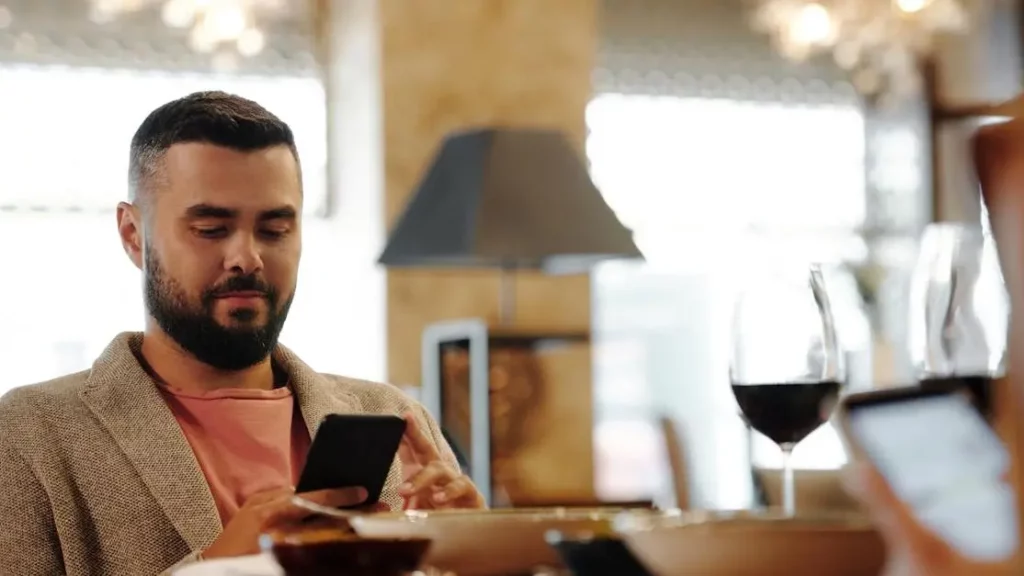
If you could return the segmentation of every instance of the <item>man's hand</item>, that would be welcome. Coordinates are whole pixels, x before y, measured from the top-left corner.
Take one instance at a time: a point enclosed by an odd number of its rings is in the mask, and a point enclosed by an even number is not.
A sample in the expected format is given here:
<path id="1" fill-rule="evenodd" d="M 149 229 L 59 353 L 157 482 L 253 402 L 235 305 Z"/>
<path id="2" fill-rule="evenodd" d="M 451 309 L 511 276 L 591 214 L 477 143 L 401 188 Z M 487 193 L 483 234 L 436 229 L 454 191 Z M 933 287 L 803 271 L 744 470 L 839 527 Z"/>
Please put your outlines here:
<path id="1" fill-rule="evenodd" d="M 405 500 L 407 509 L 478 508 L 485 508 L 485 503 L 483 497 L 469 478 L 459 470 L 444 461 L 435 445 L 422 430 L 413 414 L 408 413 L 403 416 L 407 424 L 406 431 L 399 449 L 399 457 L 403 466 L 403 483 L 398 492 Z"/>
<path id="2" fill-rule="evenodd" d="M 281 488 L 256 494 L 249 498 L 224 528 L 220 536 L 203 554 L 204 559 L 235 557 L 259 553 L 259 537 L 270 529 L 299 521 L 314 514 L 310 510 L 296 506 L 292 502 L 295 493 L 293 488 Z M 365 502 L 368 493 L 362 488 L 343 488 L 345 489 L 327 490 L 302 494 L 303 498 L 326 507 L 353 507 Z"/>
<path id="3" fill-rule="evenodd" d="M 983 565 L 974 563 L 962 557 L 937 536 L 917 522 L 907 507 L 893 492 L 889 485 L 877 470 L 868 464 L 859 463 L 848 466 L 844 476 L 844 484 L 848 492 L 862 502 L 884 540 L 887 548 L 887 564 L 883 576 L 1008 576 L 1013 573 L 1013 567 L 1008 565 Z"/>

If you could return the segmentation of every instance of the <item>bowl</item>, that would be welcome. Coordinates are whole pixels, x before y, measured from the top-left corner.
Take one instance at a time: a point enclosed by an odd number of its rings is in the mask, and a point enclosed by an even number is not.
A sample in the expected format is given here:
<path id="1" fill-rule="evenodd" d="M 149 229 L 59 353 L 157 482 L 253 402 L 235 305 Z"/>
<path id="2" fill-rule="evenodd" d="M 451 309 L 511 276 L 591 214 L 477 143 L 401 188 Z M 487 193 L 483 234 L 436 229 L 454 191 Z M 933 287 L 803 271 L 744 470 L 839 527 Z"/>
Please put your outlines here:
<path id="1" fill-rule="evenodd" d="M 271 532 L 261 537 L 261 547 L 272 555 L 287 576 L 324 576 L 342 574 L 349 576 L 405 576 L 414 572 L 419 568 L 430 546 L 430 539 L 413 537 L 407 538 L 364 538 L 334 527 L 310 526 Z"/>
<path id="2" fill-rule="evenodd" d="M 704 576 L 748 576 L 768 574 L 785 574 L 789 576 L 874 576 L 883 571 L 885 552 L 882 540 L 866 518 L 855 514 L 819 514 L 789 518 L 771 512 L 631 512 L 620 515 L 615 522 L 615 529 L 629 548 L 653 576 L 686 576 L 698 574 Z"/>
<path id="3" fill-rule="evenodd" d="M 648 572 L 627 547 L 623 540 L 610 531 L 598 532 L 566 532 L 551 530 L 546 533 L 546 541 L 556 550 L 565 566 L 576 576 L 606 576 L 610 574 L 617 576 L 651 576 Z"/>
<path id="4" fill-rule="evenodd" d="M 612 522 L 621 509 L 558 509 L 461 510 L 457 511 L 409 511 L 402 513 L 371 514 L 352 518 L 352 526 L 360 536 L 372 538 L 422 538 L 432 540 L 431 548 L 424 560 L 426 566 L 464 576 L 504 576 L 508 574 L 529 573 L 541 568 L 564 568 L 563 560 L 545 540 L 545 534 L 552 529 L 564 532 L 610 531 Z"/>

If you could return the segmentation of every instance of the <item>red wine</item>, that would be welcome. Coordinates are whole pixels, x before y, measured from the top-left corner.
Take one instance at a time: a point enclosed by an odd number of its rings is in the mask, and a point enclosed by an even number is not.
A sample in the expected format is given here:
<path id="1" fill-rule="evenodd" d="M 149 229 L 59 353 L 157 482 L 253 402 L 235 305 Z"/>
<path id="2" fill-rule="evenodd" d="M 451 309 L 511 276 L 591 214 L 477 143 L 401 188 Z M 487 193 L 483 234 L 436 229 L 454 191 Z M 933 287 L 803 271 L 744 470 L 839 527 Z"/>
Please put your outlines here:
<path id="1" fill-rule="evenodd" d="M 751 427 L 780 445 L 798 443 L 827 420 L 838 398 L 840 383 L 833 381 L 820 382 L 742 385 L 733 385 L 732 390 L 744 416 Z"/>
<path id="2" fill-rule="evenodd" d="M 992 378 L 988 376 L 949 376 L 947 377 L 925 377 L 919 383 L 920 387 L 926 390 L 934 390 L 953 391 L 966 390 L 971 395 L 973 402 L 976 407 L 986 419 L 992 417 Z"/>

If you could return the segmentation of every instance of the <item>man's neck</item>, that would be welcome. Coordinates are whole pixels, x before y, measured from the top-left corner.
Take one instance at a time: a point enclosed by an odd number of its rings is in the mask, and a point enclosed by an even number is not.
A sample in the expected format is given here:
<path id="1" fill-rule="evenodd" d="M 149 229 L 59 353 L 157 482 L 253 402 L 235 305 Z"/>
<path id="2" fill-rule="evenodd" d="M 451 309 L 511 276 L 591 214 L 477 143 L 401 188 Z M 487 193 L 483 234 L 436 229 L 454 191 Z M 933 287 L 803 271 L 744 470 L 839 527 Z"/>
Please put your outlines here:
<path id="1" fill-rule="evenodd" d="M 255 365 L 239 371 L 226 371 L 215 368 L 200 361 L 185 351 L 159 328 L 147 326 L 141 347 L 142 359 L 153 376 L 169 386 L 180 389 L 192 391 L 205 391 L 223 389 L 272 389 L 275 385 L 275 376 L 270 357 Z"/>

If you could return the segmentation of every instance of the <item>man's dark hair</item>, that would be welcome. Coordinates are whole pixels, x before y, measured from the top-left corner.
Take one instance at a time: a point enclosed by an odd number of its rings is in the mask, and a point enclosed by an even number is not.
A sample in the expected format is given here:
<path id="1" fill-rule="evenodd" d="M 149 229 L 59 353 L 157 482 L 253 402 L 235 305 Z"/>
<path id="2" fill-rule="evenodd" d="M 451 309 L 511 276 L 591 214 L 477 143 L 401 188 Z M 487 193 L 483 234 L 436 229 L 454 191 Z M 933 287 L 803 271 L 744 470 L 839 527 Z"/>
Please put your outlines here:
<path id="1" fill-rule="evenodd" d="M 172 145 L 183 143 L 207 143 L 240 151 L 253 151 L 283 145 L 288 147 L 298 163 L 298 156 L 292 131 L 288 125 L 256 102 L 234 95 L 218 91 L 207 91 L 194 93 L 163 105 L 151 112 L 138 128 L 131 142 L 129 170 L 129 197 L 132 202 L 143 200 L 154 178 L 158 176 L 163 156 Z"/>

